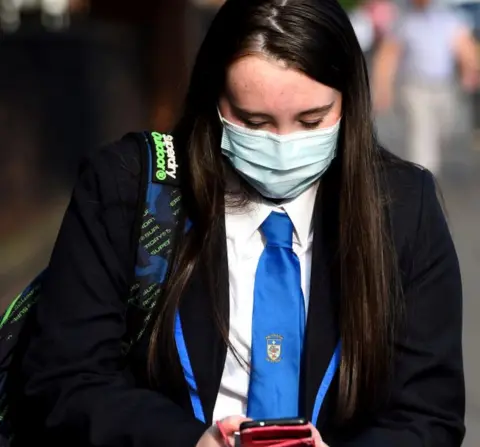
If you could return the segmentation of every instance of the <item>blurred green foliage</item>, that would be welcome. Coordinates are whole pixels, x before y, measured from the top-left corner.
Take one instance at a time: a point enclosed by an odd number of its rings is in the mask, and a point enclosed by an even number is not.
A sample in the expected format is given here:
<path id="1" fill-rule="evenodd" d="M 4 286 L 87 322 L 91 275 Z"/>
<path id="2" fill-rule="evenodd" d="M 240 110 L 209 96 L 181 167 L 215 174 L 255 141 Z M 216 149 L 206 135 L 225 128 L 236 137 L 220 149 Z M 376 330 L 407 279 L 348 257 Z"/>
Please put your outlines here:
<path id="1" fill-rule="evenodd" d="M 342 7 L 347 11 L 349 11 L 356 7 L 361 1 L 362 0 L 338 0 Z"/>

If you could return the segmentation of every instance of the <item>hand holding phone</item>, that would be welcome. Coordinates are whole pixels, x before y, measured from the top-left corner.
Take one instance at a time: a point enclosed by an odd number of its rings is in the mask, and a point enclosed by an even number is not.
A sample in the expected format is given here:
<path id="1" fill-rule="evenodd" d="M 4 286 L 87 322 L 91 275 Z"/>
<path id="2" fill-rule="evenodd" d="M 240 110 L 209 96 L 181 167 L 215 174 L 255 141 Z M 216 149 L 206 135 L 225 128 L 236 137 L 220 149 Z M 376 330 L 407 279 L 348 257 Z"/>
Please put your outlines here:
<path id="1" fill-rule="evenodd" d="M 197 443 L 195 447 L 234 447 L 235 443 L 235 435 L 238 431 L 241 423 L 250 420 L 242 416 L 230 416 L 218 421 L 207 429 Z"/>
<path id="2" fill-rule="evenodd" d="M 289 419 L 280 419 L 260 420 L 243 422 L 240 426 L 240 437 L 241 447 L 300 447 L 315 446 L 315 440 L 311 428 L 306 419 L 302 418 L 291 418 Z"/>

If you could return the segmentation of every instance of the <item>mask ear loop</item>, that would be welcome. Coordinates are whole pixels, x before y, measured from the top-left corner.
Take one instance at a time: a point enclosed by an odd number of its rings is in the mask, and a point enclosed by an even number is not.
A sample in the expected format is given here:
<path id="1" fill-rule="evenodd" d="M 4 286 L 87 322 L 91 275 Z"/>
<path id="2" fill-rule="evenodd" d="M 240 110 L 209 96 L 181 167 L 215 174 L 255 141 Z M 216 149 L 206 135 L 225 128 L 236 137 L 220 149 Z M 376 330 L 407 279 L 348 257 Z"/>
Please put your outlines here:
<path id="1" fill-rule="evenodd" d="M 219 119 L 221 124 L 223 124 L 225 122 L 225 118 L 222 115 L 218 106 L 216 108 Z"/>
<path id="2" fill-rule="evenodd" d="M 234 128 L 238 128 L 244 130 L 249 130 L 244 127 L 237 124 L 231 122 L 224 117 L 223 116 L 220 111 L 218 105 L 217 107 L 217 111 L 220 121 L 221 124 L 224 125 L 226 124 Z"/>

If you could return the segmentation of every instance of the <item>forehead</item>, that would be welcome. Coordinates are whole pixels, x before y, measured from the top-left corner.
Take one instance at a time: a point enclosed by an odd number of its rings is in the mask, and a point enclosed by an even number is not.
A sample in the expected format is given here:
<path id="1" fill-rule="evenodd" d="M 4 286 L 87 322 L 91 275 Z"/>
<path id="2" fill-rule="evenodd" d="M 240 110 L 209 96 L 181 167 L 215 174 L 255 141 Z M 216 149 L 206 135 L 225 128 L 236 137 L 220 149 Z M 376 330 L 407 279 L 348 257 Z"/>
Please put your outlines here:
<path id="1" fill-rule="evenodd" d="M 329 104 L 335 100 L 336 90 L 312 79 L 297 70 L 287 67 L 282 63 L 261 55 L 254 55 L 240 58 L 229 66 L 227 71 L 226 88 L 226 95 L 239 107 L 268 113 L 278 113 L 301 109 L 305 110 Z"/>

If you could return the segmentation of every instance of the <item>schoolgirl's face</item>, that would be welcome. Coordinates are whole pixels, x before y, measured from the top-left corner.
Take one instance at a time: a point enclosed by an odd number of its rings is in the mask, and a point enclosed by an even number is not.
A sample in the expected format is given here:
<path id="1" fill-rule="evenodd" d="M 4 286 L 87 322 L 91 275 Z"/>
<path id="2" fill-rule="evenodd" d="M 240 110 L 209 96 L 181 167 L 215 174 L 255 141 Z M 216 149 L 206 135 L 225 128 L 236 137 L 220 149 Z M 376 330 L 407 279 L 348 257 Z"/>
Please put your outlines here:
<path id="1" fill-rule="evenodd" d="M 230 66 L 227 72 L 225 92 L 220 99 L 219 104 L 220 114 L 229 121 L 247 128 L 266 130 L 281 135 L 299 131 L 312 130 L 332 126 L 340 119 L 342 110 L 342 96 L 339 91 L 318 82 L 278 61 L 266 57 L 262 55 L 249 55 L 239 59 Z"/>

